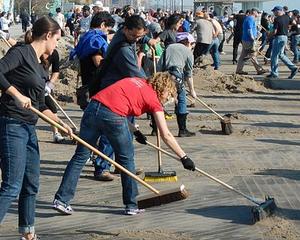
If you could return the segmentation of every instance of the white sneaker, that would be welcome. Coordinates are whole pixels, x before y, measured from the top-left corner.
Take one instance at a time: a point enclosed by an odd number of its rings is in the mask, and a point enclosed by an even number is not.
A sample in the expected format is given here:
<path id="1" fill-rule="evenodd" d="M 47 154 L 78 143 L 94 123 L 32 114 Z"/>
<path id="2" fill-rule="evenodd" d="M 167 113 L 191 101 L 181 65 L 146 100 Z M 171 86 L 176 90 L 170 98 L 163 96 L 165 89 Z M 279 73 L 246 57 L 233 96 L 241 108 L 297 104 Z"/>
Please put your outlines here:
<path id="1" fill-rule="evenodd" d="M 57 211 L 66 215 L 72 215 L 73 211 L 74 212 L 71 206 L 71 205 L 64 204 L 64 203 L 56 199 L 54 199 L 52 206 L 53 209 Z"/>
<path id="2" fill-rule="evenodd" d="M 125 209 L 125 215 L 135 215 L 140 214 L 145 212 L 145 209 Z"/>
<path id="3" fill-rule="evenodd" d="M 58 132 L 54 134 L 53 137 L 53 141 L 56 143 L 60 143 L 64 141 L 66 139 Z"/>

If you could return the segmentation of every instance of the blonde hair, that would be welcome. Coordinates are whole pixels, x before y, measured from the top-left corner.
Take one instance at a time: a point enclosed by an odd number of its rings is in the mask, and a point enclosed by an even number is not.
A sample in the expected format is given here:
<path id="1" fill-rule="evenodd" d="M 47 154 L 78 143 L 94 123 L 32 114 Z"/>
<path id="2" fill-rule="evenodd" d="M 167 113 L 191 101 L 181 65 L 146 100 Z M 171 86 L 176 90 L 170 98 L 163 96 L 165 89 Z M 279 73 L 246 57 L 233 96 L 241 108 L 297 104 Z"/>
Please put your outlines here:
<path id="1" fill-rule="evenodd" d="M 153 88 L 157 93 L 159 99 L 161 99 L 164 94 L 166 91 L 170 93 L 171 96 L 174 96 L 176 93 L 176 87 L 171 75 L 167 72 L 158 72 L 148 79 L 147 81 Z"/>

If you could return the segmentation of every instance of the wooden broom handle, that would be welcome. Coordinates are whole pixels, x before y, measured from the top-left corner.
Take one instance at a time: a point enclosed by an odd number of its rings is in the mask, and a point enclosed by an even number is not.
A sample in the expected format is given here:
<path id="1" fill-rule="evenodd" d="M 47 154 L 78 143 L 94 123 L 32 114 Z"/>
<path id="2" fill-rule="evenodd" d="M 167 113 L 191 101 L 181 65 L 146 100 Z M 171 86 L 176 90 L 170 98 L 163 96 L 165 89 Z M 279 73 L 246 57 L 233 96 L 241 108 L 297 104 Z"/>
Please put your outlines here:
<path id="1" fill-rule="evenodd" d="M 60 105 L 51 94 L 48 94 L 48 95 L 51 99 L 57 106 L 63 114 L 68 120 L 75 129 L 77 131 L 78 129 L 74 122 L 73 122 L 63 109 Z"/>
<path id="2" fill-rule="evenodd" d="M 6 38 L 1 35 L 2 40 L 6 43 L 9 48 L 13 47 L 12 46 L 7 40 Z"/>
<path id="3" fill-rule="evenodd" d="M 195 170 L 203 175 L 220 184 L 228 189 L 233 191 L 240 195 L 241 195 L 252 202 L 258 205 L 260 205 L 260 203 L 256 200 L 240 191 L 231 186 L 217 178 L 200 169 L 196 167 L 195 166 Z M 161 148 L 158 148 L 155 144 L 149 143 L 151 142 L 146 141 L 148 145 L 158 150 L 172 158 L 178 161 L 180 161 L 180 159 L 177 155 L 170 153 L 167 151 Z"/>
<path id="4" fill-rule="evenodd" d="M 214 110 L 210 107 L 204 102 L 199 98 L 197 97 L 194 98 L 205 107 L 215 114 L 218 118 L 224 121 L 224 118 Z M 189 94 L 191 94 L 190 91 L 186 90 Z M 187 98 L 190 100 L 192 99 Z"/>
<path id="5" fill-rule="evenodd" d="M 143 185 L 154 193 L 158 195 L 160 194 L 160 192 L 154 188 L 152 186 L 141 179 L 113 160 L 83 140 L 76 135 L 75 134 L 71 134 L 70 136 L 83 145 L 92 151 L 96 154 L 100 156 L 113 165 L 117 168 L 131 177 Z M 41 118 L 53 126 L 68 134 L 68 131 L 63 127 L 59 124 L 48 117 L 35 108 L 33 107 L 28 108 L 33 111 L 35 113 Z"/>

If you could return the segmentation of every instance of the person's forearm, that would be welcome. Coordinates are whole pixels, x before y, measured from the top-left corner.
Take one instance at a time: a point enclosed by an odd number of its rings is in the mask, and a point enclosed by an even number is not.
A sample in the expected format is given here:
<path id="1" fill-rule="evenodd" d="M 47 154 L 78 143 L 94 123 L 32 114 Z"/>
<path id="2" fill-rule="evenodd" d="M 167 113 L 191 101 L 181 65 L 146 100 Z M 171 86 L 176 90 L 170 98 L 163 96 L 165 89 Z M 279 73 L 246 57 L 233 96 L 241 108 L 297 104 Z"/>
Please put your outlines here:
<path id="1" fill-rule="evenodd" d="M 49 79 L 52 84 L 53 82 L 53 84 L 58 80 L 59 76 L 59 72 L 54 72 L 53 74 L 52 72 L 50 79 Z"/>
<path id="2" fill-rule="evenodd" d="M 157 112 L 153 113 L 154 118 L 161 135 L 162 139 L 169 148 L 173 150 L 174 153 L 180 158 L 181 158 L 187 155 L 185 153 L 182 149 L 177 142 L 175 138 L 171 133 L 168 128 L 167 125 L 163 112 Z"/>

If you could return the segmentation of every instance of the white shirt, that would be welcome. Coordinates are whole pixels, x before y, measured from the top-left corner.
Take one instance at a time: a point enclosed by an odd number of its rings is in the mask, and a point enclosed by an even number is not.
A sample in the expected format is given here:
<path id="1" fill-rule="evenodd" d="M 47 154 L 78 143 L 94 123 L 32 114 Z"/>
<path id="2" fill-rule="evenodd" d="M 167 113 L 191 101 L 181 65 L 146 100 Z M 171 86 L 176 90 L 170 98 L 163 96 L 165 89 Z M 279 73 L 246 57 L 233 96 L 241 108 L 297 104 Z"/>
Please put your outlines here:
<path id="1" fill-rule="evenodd" d="M 8 31 L 9 29 L 9 25 L 10 21 L 3 16 L 3 17 L 0 18 L 2 30 L 5 31 L 5 30 Z"/>
<path id="2" fill-rule="evenodd" d="M 54 18 L 57 22 L 62 30 L 63 28 L 64 30 L 64 19 L 65 21 L 64 16 L 63 14 L 59 12 L 59 14 L 58 12 Z"/>

